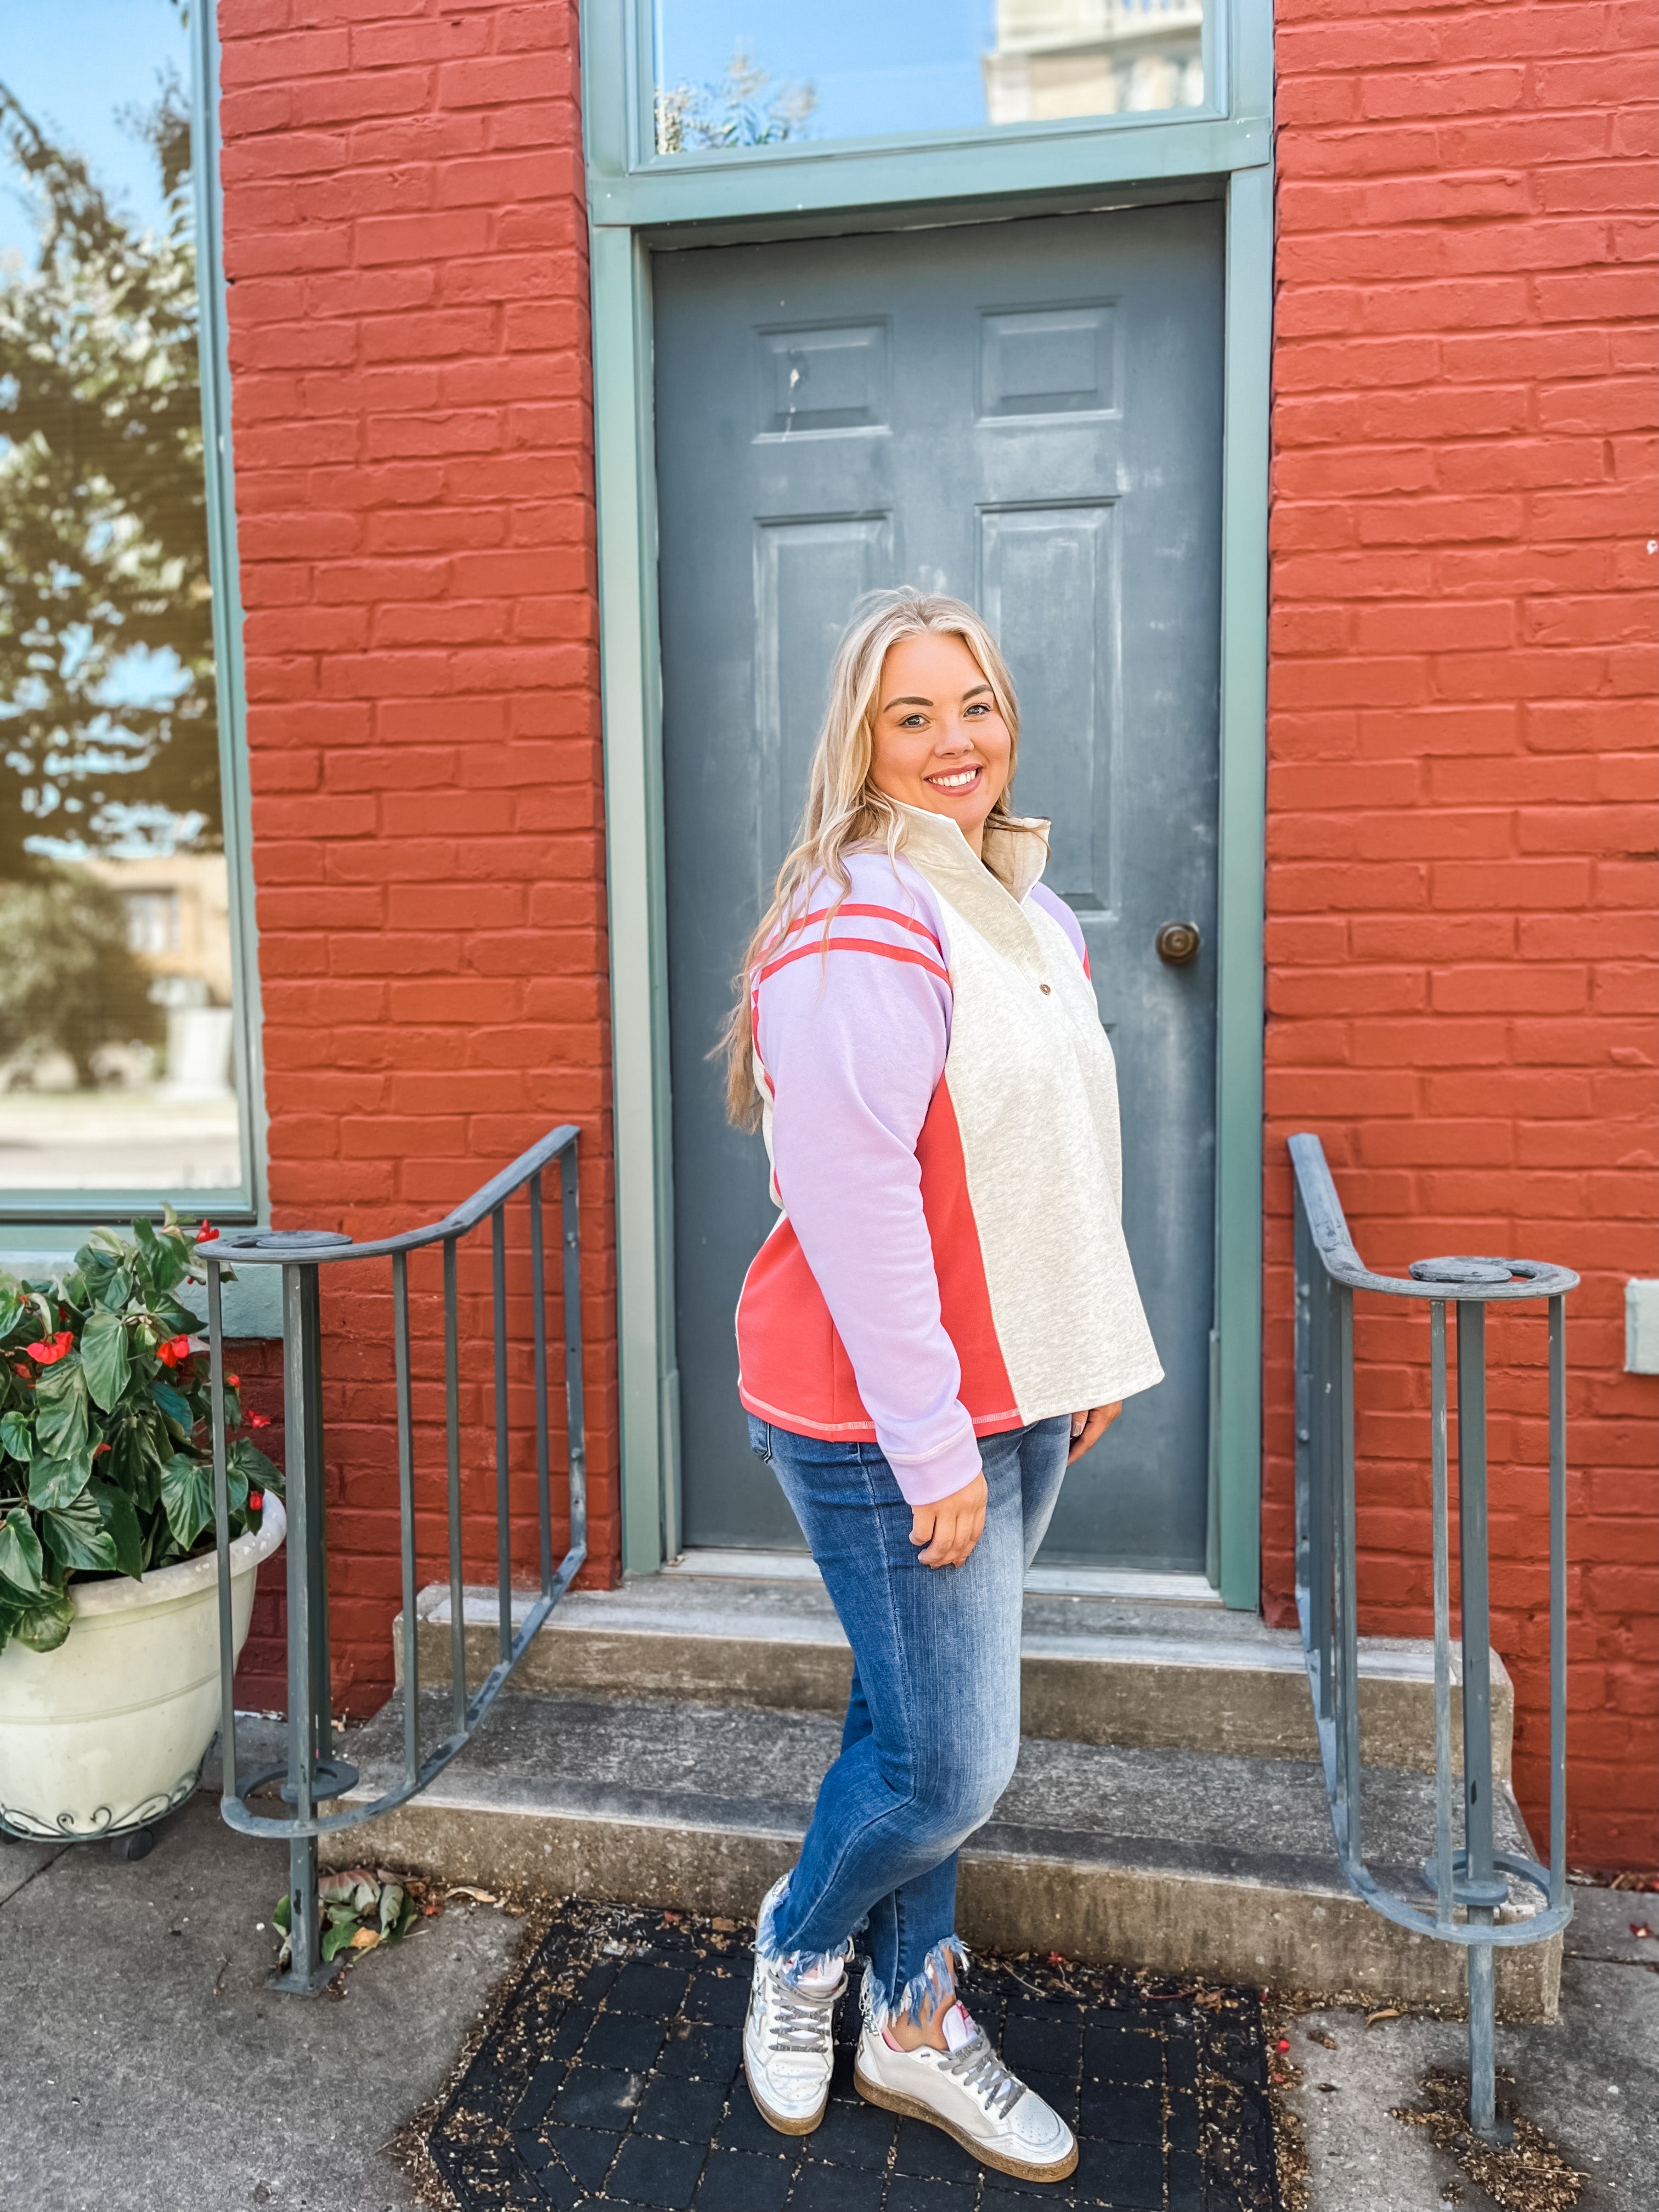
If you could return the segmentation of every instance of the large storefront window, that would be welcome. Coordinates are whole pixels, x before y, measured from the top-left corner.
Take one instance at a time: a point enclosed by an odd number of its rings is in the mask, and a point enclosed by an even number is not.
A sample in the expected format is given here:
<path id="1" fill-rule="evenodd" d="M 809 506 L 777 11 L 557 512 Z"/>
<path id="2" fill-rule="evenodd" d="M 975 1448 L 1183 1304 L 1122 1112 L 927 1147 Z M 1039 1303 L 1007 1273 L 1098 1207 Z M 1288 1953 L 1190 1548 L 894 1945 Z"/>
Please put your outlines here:
<path id="1" fill-rule="evenodd" d="M 58 0 L 10 10 L 0 49 L 0 1190 L 9 1194 L 233 1191 L 244 1183 L 230 888 L 228 881 L 198 353 L 198 300 L 192 208 L 190 21 L 179 0 Z"/>
<path id="2" fill-rule="evenodd" d="M 751 0 L 655 0 L 656 149 L 659 155 L 799 140 L 825 141 L 1194 108 L 1205 104 L 1204 0 L 823 0 L 812 8 L 757 7 Z"/>

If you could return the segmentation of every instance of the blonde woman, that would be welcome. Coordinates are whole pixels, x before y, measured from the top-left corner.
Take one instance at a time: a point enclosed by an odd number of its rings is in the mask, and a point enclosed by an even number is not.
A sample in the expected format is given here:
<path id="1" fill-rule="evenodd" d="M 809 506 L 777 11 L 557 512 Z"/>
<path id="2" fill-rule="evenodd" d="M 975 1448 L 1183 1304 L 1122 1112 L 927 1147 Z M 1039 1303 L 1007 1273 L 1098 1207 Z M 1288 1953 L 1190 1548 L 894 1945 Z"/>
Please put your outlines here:
<path id="1" fill-rule="evenodd" d="M 787 1495 L 850 1641 L 855 1668 L 840 1755 L 824 1779 L 797 1865 L 763 1900 L 744 2052 L 752 2094 L 770 2123 L 788 2134 L 817 2127 L 830 2093 L 833 2011 L 856 1935 L 866 1955 L 855 2087 L 873 2103 L 937 2124 L 990 2166 L 1032 2180 L 1064 2179 L 1078 2157 L 1067 2123 L 1006 2069 L 955 1993 L 963 1950 L 953 1926 L 957 1849 L 989 1815 L 1012 1775 L 1018 1747 L 1022 1580 L 1050 1519 L 1066 1468 L 1100 1437 L 1127 1398 L 1162 1378 L 1123 1242 L 1115 1077 L 1077 922 L 1041 882 L 1048 825 L 1009 812 L 1019 724 L 1008 671 L 984 623 L 958 600 L 896 590 L 866 600 L 840 644 L 799 841 L 750 946 L 727 1042 L 732 1118 L 765 1132 L 780 1218 L 748 1272 L 738 1312 L 741 1392 L 754 1447 Z"/>

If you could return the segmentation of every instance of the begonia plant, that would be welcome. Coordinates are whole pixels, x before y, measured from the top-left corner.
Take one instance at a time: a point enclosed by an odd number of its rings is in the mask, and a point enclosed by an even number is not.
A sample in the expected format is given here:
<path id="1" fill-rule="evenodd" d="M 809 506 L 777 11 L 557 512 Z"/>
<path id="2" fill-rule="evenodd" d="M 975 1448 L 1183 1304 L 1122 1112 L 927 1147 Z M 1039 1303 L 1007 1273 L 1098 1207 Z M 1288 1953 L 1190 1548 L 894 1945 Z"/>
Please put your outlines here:
<path id="1" fill-rule="evenodd" d="M 139 1577 L 210 1548 L 213 1540 L 213 1467 L 208 1363 L 197 1319 L 174 1295 L 195 1260 L 190 1233 L 169 1209 L 162 1224 L 136 1220 L 131 1237 L 106 1227 L 94 1230 L 60 1279 L 40 1284 L 0 1272 L 0 1650 L 13 1638 L 36 1652 L 54 1650 L 71 1631 L 73 1583 L 116 1576 Z M 246 1431 L 269 1424 L 263 1415 L 242 1413 L 237 1376 L 227 1375 L 224 1391 L 231 1537 L 258 1525 L 264 1489 L 281 1490 L 280 1473 Z"/>

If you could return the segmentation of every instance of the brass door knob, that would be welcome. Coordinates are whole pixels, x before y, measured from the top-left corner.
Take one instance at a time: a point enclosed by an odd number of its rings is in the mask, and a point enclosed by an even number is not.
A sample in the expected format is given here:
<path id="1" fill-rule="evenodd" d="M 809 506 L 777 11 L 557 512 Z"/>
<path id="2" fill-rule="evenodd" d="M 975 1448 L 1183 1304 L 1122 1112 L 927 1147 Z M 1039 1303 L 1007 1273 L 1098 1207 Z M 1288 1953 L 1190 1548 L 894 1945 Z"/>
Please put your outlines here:
<path id="1" fill-rule="evenodd" d="M 1195 958 L 1200 948 L 1201 939 L 1198 925 L 1187 921 L 1165 922 L 1158 930 L 1155 940 L 1156 950 L 1160 958 L 1169 965 L 1186 965 Z"/>

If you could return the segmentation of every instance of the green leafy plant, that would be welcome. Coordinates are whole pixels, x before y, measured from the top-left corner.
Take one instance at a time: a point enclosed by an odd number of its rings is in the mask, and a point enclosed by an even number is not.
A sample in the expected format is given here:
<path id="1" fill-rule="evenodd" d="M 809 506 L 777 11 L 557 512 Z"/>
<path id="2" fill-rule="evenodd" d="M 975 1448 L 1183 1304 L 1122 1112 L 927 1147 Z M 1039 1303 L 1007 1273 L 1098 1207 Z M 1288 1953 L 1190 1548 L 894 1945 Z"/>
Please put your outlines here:
<path id="1" fill-rule="evenodd" d="M 426 1884 L 405 1881 L 383 1869 L 356 1868 L 324 1875 L 319 1885 L 318 1903 L 321 1918 L 320 1952 L 323 1960 L 331 1961 L 343 1951 L 357 1952 L 399 1943 L 422 1916 Z M 289 1964 L 292 1955 L 292 1898 L 285 1893 L 275 1908 L 272 1919 L 283 1939 L 278 1962 L 279 1971 Z M 436 1905 L 427 1905 L 425 1911 L 436 1911 Z"/>
<path id="2" fill-rule="evenodd" d="M 94 1231 L 59 1281 L 40 1285 L 0 1273 L 0 1650 L 13 1638 L 38 1652 L 57 1648 L 72 1627 L 71 1581 L 123 1575 L 136 1577 L 207 1549 L 212 1541 L 213 1486 L 210 1384 L 196 1318 L 174 1296 L 195 1259 L 188 1232 L 169 1209 L 161 1225 L 139 1218 L 130 1238 L 106 1227 Z M 282 1490 L 279 1471 L 244 1431 L 268 1425 L 264 1416 L 242 1413 L 237 1377 L 227 1376 L 224 1393 L 231 1536 L 258 1525 L 265 1489 Z"/>

